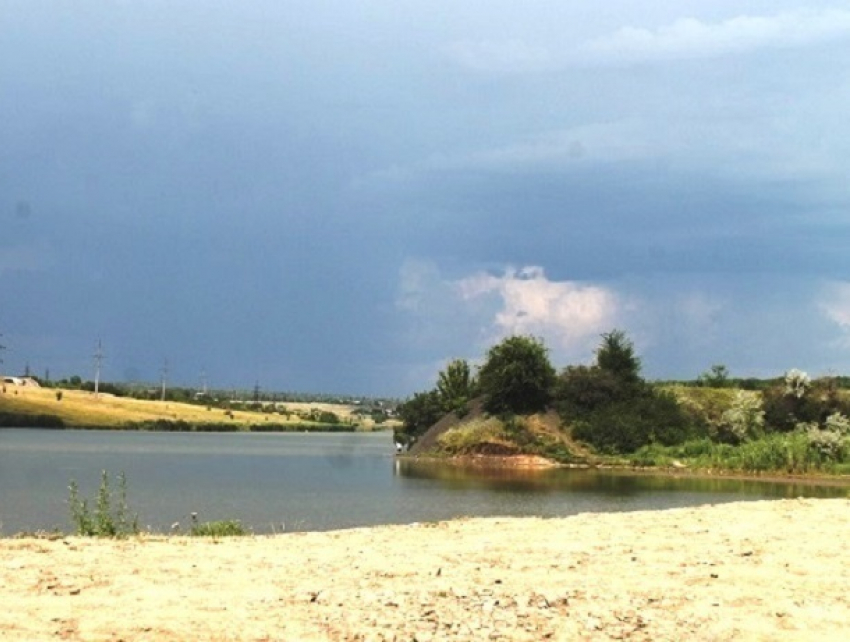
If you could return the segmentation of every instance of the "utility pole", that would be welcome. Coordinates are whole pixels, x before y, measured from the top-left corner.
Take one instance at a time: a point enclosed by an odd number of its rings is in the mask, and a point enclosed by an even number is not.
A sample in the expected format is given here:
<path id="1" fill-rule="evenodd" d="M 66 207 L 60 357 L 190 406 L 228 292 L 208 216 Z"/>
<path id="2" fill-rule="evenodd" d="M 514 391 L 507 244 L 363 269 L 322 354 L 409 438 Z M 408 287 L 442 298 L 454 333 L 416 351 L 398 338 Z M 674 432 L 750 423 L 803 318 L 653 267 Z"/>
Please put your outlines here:
<path id="1" fill-rule="evenodd" d="M 103 353 L 101 340 L 99 338 L 96 351 L 94 355 L 95 368 L 94 391 L 95 398 L 99 396 L 99 384 L 102 362 L 104 357 Z"/>
<path id="2" fill-rule="evenodd" d="M 161 372 L 161 401 L 165 402 L 166 387 L 166 383 L 168 371 L 168 361 L 169 360 L 165 359 Z"/>
<path id="3" fill-rule="evenodd" d="M 202 371 L 200 376 L 202 389 L 202 393 L 205 397 L 206 396 L 208 391 L 207 386 L 207 376 L 205 371 Z"/>
<path id="4" fill-rule="evenodd" d="M 3 362 L 2 355 L 2 351 L 6 349 L 6 348 L 4 345 L 0 344 L 0 364 L 4 363 Z M 0 335 L 1 338 L 3 336 L 1 332 Z"/>

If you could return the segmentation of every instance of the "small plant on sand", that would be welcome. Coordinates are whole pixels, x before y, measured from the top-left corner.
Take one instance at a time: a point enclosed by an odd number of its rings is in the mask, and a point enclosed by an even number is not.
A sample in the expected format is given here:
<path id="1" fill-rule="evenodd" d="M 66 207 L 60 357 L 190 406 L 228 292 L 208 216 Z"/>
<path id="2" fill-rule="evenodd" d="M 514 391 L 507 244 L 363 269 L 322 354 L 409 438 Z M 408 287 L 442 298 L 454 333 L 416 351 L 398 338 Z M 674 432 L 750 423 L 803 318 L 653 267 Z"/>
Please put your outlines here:
<path id="1" fill-rule="evenodd" d="M 130 515 L 127 503 L 127 487 L 126 478 L 123 472 L 117 476 L 118 484 L 117 494 L 110 489 L 108 472 L 104 470 L 101 475 L 101 482 L 93 509 L 87 499 L 80 498 L 78 486 L 72 479 L 69 486 L 70 497 L 69 504 L 72 521 L 76 527 L 76 535 L 102 537 L 125 537 L 139 532 L 137 515 Z"/>
<path id="2" fill-rule="evenodd" d="M 243 536 L 249 534 L 239 520 L 225 520 L 199 523 L 197 517 L 197 513 L 192 513 L 192 526 L 188 535 L 195 537 L 220 537 Z"/>

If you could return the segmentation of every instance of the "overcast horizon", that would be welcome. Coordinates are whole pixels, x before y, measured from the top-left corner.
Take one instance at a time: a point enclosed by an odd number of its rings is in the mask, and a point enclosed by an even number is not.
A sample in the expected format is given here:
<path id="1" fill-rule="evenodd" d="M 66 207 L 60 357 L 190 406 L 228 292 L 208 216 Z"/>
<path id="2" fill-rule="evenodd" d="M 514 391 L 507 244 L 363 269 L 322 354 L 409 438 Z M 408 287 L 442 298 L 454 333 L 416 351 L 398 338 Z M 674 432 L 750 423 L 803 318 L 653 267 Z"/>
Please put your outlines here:
<path id="1" fill-rule="evenodd" d="M 601 334 L 619 327 L 634 341 L 648 379 L 694 379 L 715 364 L 725 364 L 733 377 L 773 377 L 795 367 L 813 375 L 850 374 L 849 182 L 850 10 L 842 3 L 812 1 L 507 2 L 502 0 L 455 2 L 204 1 L 0 0 L 0 344 L 1 372 L 93 378 L 96 345 L 103 341 L 103 379 L 158 381 L 166 359 L 173 385 L 198 386 L 203 371 L 209 386 L 402 397 L 432 386 L 438 371 L 453 357 L 479 362 L 487 348 L 509 333 L 544 338 L 556 367 L 591 361 Z"/>

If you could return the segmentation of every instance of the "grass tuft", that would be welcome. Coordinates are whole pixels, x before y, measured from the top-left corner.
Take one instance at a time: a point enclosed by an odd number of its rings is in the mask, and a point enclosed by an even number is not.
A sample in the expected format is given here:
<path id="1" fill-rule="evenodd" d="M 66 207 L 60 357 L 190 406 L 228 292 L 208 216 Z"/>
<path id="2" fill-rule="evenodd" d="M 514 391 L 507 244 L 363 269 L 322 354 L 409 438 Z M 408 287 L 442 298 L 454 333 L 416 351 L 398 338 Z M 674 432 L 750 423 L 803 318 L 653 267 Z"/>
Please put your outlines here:
<path id="1" fill-rule="evenodd" d="M 188 534 L 193 537 L 225 537 L 244 536 L 249 534 L 239 520 L 225 520 L 197 523 L 197 514 L 193 513 L 192 518 L 193 524 Z"/>

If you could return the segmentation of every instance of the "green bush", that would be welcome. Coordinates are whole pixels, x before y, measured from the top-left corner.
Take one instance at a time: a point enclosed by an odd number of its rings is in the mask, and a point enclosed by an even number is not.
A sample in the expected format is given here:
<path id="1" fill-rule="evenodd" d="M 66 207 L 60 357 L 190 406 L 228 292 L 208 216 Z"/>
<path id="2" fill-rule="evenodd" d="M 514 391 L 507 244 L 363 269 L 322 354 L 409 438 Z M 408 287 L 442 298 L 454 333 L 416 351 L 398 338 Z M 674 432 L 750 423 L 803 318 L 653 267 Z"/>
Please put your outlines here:
<path id="1" fill-rule="evenodd" d="M 413 442 L 426 431 L 444 415 L 439 395 L 435 389 L 430 391 L 417 393 L 410 399 L 401 404 L 398 408 L 398 414 L 403 423 L 401 427 L 394 432 L 394 438 L 398 443 L 409 444 Z"/>
<path id="2" fill-rule="evenodd" d="M 77 535 L 103 537 L 125 537 L 139 532 L 137 516 L 130 514 L 127 504 L 127 492 L 126 478 L 123 472 L 118 475 L 118 490 L 117 495 L 110 490 L 108 473 L 104 470 L 101 475 L 101 483 L 95 502 L 94 510 L 90 506 L 88 500 L 80 498 L 78 486 L 75 481 L 71 480 L 69 487 L 70 496 L 69 501 L 72 522 L 74 523 Z"/>
<path id="3" fill-rule="evenodd" d="M 821 426 L 831 414 L 838 412 L 850 416 L 850 403 L 845 396 L 841 395 L 836 378 L 829 377 L 816 380 L 808 384 L 802 383 L 803 379 L 793 371 L 789 371 L 790 383 L 786 379 L 776 383 L 764 391 L 765 422 L 768 430 L 780 432 L 789 432 L 794 430 L 799 423 L 815 423 Z"/>
<path id="4" fill-rule="evenodd" d="M 467 361 L 462 359 L 454 359 L 439 373 L 436 390 L 444 413 L 454 412 L 461 416 L 466 413 L 467 404 L 476 394 L 477 383 L 474 378 L 470 367 Z"/>
<path id="5" fill-rule="evenodd" d="M 573 433 L 574 437 L 591 445 L 599 452 L 609 454 L 619 454 L 632 453 L 642 446 L 656 443 L 667 446 L 682 443 L 696 436 L 696 430 L 681 409 L 673 396 L 667 393 L 658 392 L 627 401 L 606 405 L 591 413 L 585 418 L 574 423 Z"/>
<path id="6" fill-rule="evenodd" d="M 0 412 L 0 428 L 6 427 L 21 428 L 33 427 L 42 428 L 64 428 L 65 424 L 61 418 L 57 416 L 44 414 L 29 414 L 9 412 Z"/>
<path id="7" fill-rule="evenodd" d="M 810 470 L 820 468 L 824 461 L 809 445 L 808 437 L 801 432 L 784 435 L 775 434 L 767 436 L 763 439 L 747 442 L 739 446 L 737 454 L 741 470 L 748 472 L 782 471 L 790 473 L 804 473 Z"/>
<path id="8" fill-rule="evenodd" d="M 688 387 L 680 385 L 665 386 L 664 390 L 674 394 L 681 408 L 701 434 L 712 435 L 717 433 L 722 423 L 723 414 L 733 406 L 736 396 L 736 390 L 729 388 L 720 389 L 705 387 Z"/>
<path id="9" fill-rule="evenodd" d="M 557 378 L 554 390 L 555 406 L 562 419 L 568 422 L 574 419 L 584 417 L 604 406 L 629 399 L 636 396 L 636 386 L 626 385 L 612 373 L 597 366 L 586 366 L 580 365 L 566 367 Z"/>
<path id="10" fill-rule="evenodd" d="M 719 452 L 729 449 L 720 447 L 707 438 L 693 440 L 687 441 L 679 446 L 678 449 L 682 457 L 689 458 L 695 458 L 707 456 L 711 456 Z"/>
<path id="11" fill-rule="evenodd" d="M 700 469 L 716 469 L 756 473 L 777 473 L 800 474 L 816 471 L 838 473 L 847 470 L 847 462 L 850 457 L 846 440 L 842 442 L 840 449 L 826 448 L 806 430 L 799 430 L 791 433 L 774 433 L 734 446 L 730 444 L 713 442 L 707 439 L 692 440 L 676 446 L 664 447 L 657 444 L 644 446 L 636 451 L 629 459 L 636 465 L 664 465 L 675 459 L 687 461 L 690 467 Z M 814 429 L 819 433 L 827 432 Z"/>
<path id="12" fill-rule="evenodd" d="M 226 520 L 197 523 L 197 516 L 192 514 L 193 524 L 188 535 L 195 537 L 225 537 L 244 536 L 249 534 L 239 520 Z"/>
<path id="13" fill-rule="evenodd" d="M 730 408 L 723 412 L 718 423 L 712 426 L 711 433 L 715 440 L 730 443 L 739 443 L 762 435 L 764 431 L 764 412 L 762 408 L 762 401 L 760 396 L 757 392 L 738 390 Z"/>
<path id="14" fill-rule="evenodd" d="M 489 349 L 485 362 L 479 372 L 479 388 L 485 398 L 484 406 L 487 411 L 493 414 L 530 414 L 544 410 L 549 402 L 556 377 L 556 373 L 549 360 L 547 349 L 539 339 L 527 336 L 511 336 Z"/>
<path id="15" fill-rule="evenodd" d="M 602 342 L 596 353 L 596 361 L 599 368 L 611 374 L 616 379 L 625 384 L 632 383 L 636 384 L 642 381 L 640 376 L 641 360 L 635 353 L 633 344 L 623 331 L 615 329 L 608 333 L 602 335 Z"/>

